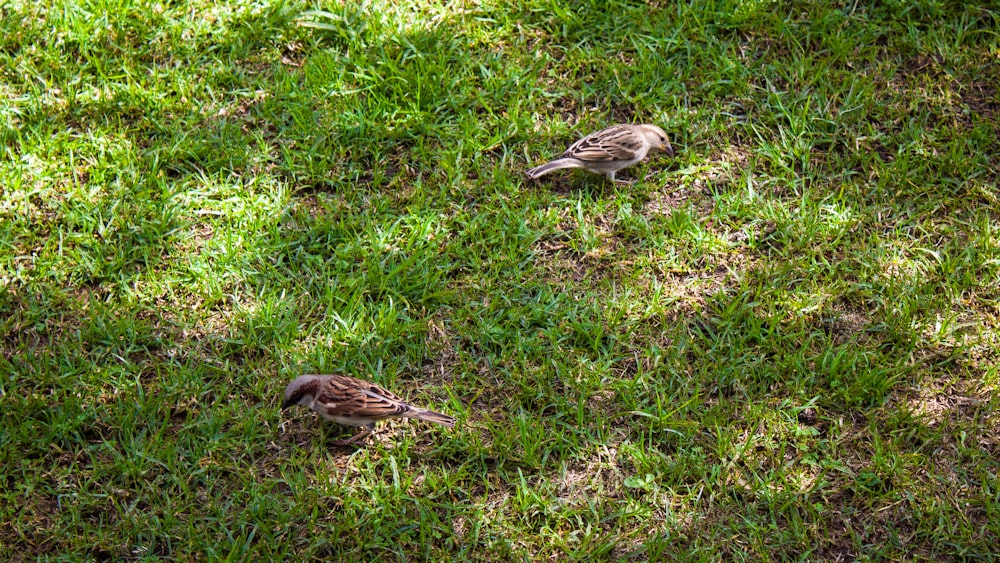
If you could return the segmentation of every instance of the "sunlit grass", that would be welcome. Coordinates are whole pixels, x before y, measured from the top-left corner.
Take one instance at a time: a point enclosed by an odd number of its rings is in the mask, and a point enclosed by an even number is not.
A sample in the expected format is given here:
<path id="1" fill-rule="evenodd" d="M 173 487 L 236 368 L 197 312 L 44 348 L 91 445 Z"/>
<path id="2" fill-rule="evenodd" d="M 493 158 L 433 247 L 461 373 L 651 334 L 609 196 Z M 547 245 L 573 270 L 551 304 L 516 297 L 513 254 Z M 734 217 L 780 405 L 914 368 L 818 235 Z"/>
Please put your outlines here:
<path id="1" fill-rule="evenodd" d="M 998 537 L 996 404 L 1000 270 L 998 234 L 998 12 L 990 7 L 944 2 L 887 2 L 874 6 L 781 2 L 696 3 L 574 2 L 149 3 L 119 1 L 11 3 L 0 12 L 0 340 L 0 555 L 3 559 L 476 560 L 613 559 L 771 560 L 992 559 Z M 377 381 L 412 401 L 458 417 L 454 431 L 408 420 L 383 424 L 368 447 L 354 451 L 330 446 L 346 432 L 304 410 L 278 412 L 279 396 L 288 380 L 303 373 L 335 371 Z M 575 170 L 528 182 L 522 172 L 593 129 L 625 121 L 658 123 L 670 132 L 677 157 L 653 159 L 622 174 L 635 182 L 622 187 Z"/>

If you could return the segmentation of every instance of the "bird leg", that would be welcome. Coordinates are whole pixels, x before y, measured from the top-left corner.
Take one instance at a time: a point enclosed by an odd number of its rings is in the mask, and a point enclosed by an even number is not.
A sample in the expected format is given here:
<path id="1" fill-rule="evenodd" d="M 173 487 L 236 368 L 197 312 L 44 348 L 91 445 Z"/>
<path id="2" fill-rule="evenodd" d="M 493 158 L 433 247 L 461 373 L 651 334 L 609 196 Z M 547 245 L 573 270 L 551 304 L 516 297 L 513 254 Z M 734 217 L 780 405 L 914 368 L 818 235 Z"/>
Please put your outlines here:
<path id="1" fill-rule="evenodd" d="M 613 184 L 620 185 L 632 185 L 635 181 L 616 179 L 615 177 L 616 171 L 611 171 L 606 174 L 606 176 Z"/>
<path id="2" fill-rule="evenodd" d="M 352 445 L 367 438 L 374 430 L 375 426 L 375 422 L 364 426 L 364 430 L 347 439 L 334 441 L 333 444 L 337 446 L 343 446 Z"/>

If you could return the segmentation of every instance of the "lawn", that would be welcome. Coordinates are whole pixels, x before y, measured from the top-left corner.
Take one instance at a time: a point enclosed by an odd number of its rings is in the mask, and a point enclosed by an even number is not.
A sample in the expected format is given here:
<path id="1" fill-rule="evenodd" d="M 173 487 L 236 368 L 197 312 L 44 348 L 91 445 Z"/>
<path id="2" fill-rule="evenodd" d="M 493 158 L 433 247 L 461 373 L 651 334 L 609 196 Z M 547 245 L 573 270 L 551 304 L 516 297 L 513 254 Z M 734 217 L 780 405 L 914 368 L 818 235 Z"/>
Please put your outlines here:
<path id="1" fill-rule="evenodd" d="M 942 0 L 859 2 L 547 0 L 366 1 L 232 0 L 7 0 L 0 3 L 0 552 L 1 560 L 667 560 L 704 561 L 993 560 L 1000 544 L 1000 185 L 1000 5 Z M 283 387 L 298 374 L 334 372 L 376 381 L 416 404 L 458 417 L 455 430 L 413 420 L 385 422 L 365 448 L 333 446 L 350 432 L 303 409 L 279 410 Z M 528 182 L 523 171 L 557 155 L 581 135 L 621 122 L 656 123 L 668 132 L 677 155 L 655 157 L 618 175 L 632 183 L 615 185 L 581 171 L 562 171 Z"/>

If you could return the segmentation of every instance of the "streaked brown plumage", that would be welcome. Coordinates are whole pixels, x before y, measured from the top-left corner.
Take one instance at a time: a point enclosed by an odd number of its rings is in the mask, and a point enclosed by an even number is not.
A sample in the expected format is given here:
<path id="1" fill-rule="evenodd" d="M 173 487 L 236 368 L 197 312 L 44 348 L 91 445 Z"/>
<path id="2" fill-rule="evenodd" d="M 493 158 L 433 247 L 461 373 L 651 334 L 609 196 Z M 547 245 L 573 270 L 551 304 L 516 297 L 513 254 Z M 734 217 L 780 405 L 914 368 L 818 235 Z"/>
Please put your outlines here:
<path id="1" fill-rule="evenodd" d="M 566 168 L 582 168 L 591 172 L 606 175 L 610 181 L 615 181 L 615 173 L 642 160 L 651 151 L 661 151 L 673 156 L 673 149 L 664 131 L 659 126 L 648 124 L 627 124 L 612 126 L 593 133 L 579 140 L 572 145 L 557 159 L 527 171 L 528 177 L 534 179 L 555 170 Z"/>
<path id="2" fill-rule="evenodd" d="M 415 418 L 444 425 L 450 428 L 456 423 L 454 417 L 410 405 L 401 398 L 374 383 L 342 375 L 310 375 L 301 375 L 287 385 L 282 404 L 282 409 L 295 405 L 307 406 L 324 418 L 344 425 L 357 427 L 364 426 L 364 430 L 348 439 L 335 442 L 338 446 L 356 443 L 371 434 L 377 421 L 389 418 Z"/>

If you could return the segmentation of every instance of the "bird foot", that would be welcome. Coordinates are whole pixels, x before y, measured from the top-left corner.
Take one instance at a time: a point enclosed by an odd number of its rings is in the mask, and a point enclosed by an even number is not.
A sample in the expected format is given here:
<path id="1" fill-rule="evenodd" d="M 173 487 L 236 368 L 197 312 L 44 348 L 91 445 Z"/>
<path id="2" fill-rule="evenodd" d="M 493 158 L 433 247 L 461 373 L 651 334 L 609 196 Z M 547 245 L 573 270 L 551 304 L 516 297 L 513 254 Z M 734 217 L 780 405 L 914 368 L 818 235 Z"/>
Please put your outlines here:
<path id="1" fill-rule="evenodd" d="M 373 431 L 373 429 L 368 428 L 351 437 L 346 439 L 337 440 L 331 443 L 336 446 L 347 446 L 356 445 L 360 442 L 367 438 Z"/>
<path id="2" fill-rule="evenodd" d="M 357 447 L 361 444 L 357 444 L 355 440 L 351 439 L 342 439 L 340 440 L 336 440 L 331 443 L 333 446 L 340 447 L 354 446 Z"/>

